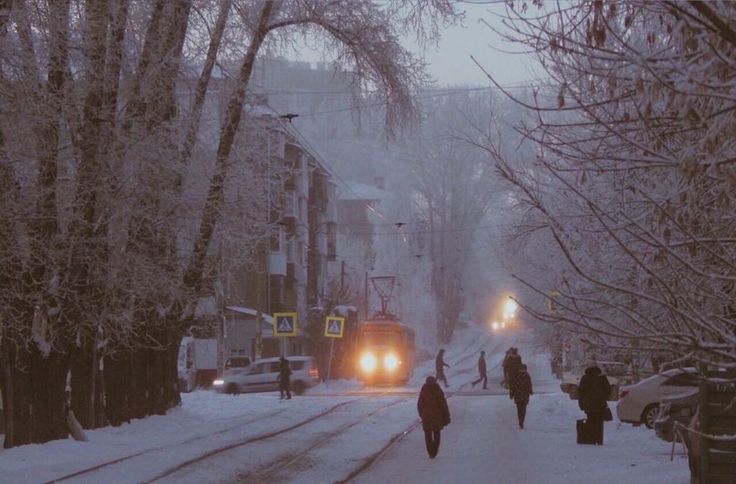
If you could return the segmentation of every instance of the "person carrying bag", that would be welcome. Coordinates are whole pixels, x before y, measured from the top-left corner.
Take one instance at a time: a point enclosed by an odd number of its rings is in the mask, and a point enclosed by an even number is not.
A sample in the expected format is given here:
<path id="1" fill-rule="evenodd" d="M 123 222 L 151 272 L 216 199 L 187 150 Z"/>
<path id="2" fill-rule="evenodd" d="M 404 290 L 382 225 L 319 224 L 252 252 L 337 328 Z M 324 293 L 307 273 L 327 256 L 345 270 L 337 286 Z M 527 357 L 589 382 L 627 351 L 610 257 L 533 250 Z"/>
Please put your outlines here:
<path id="1" fill-rule="evenodd" d="M 603 445 L 603 422 L 612 420 L 612 415 L 607 403 L 611 388 L 607 378 L 597 366 L 591 366 L 585 370 L 585 374 L 581 378 L 578 389 L 578 398 L 579 408 L 586 413 L 587 419 L 583 421 L 578 421 L 578 442 Z"/>

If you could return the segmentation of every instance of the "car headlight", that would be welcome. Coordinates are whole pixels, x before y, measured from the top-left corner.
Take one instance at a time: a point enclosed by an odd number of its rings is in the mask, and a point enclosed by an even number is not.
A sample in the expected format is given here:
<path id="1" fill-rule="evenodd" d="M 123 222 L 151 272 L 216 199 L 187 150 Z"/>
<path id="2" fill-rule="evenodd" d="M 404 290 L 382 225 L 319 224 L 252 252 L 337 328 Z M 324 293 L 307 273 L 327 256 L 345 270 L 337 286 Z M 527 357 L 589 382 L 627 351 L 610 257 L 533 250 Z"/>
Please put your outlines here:
<path id="1" fill-rule="evenodd" d="M 384 366 L 387 370 L 392 371 L 393 371 L 398 367 L 399 363 L 397 356 L 393 354 L 390 354 L 385 356 L 384 361 Z"/>
<path id="2" fill-rule="evenodd" d="M 376 369 L 377 363 L 376 357 L 370 353 L 366 353 L 361 357 L 360 364 L 361 369 L 365 372 L 370 373 Z"/>
<path id="3" fill-rule="evenodd" d="M 494 331 L 497 331 L 500 327 L 499 323 L 495 321 L 493 322 L 492 322 L 491 326 Z"/>
<path id="4" fill-rule="evenodd" d="M 217 379 L 213 381 L 213 385 L 218 386 L 220 386 L 224 384 L 224 380 L 220 379 Z"/>

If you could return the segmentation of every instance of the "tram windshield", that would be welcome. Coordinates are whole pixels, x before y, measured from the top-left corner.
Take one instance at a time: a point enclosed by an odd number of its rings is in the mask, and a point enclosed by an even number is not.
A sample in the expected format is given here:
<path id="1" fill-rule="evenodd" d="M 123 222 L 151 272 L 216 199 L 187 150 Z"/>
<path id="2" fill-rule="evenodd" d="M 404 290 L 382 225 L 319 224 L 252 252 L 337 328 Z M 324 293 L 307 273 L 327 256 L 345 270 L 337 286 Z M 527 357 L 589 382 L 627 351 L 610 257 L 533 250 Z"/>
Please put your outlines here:
<path id="1" fill-rule="evenodd" d="M 367 345 L 374 346 L 399 346 L 401 343 L 401 336 L 399 333 L 387 332 L 365 332 L 364 335 L 364 340 Z"/>

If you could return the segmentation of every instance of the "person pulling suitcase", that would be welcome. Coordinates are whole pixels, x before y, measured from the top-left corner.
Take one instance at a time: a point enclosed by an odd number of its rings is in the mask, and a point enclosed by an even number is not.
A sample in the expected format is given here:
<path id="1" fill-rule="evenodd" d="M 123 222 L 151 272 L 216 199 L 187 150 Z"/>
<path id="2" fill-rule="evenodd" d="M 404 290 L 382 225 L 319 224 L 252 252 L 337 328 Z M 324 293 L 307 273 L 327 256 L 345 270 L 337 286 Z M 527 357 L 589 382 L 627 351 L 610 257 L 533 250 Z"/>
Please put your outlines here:
<path id="1" fill-rule="evenodd" d="M 587 368 L 578 385 L 578 400 L 579 408 L 585 412 L 587 419 L 577 421 L 578 443 L 603 445 L 603 423 L 609 416 L 610 410 L 607 403 L 611 388 L 607 378 L 597 366 L 592 366 Z"/>

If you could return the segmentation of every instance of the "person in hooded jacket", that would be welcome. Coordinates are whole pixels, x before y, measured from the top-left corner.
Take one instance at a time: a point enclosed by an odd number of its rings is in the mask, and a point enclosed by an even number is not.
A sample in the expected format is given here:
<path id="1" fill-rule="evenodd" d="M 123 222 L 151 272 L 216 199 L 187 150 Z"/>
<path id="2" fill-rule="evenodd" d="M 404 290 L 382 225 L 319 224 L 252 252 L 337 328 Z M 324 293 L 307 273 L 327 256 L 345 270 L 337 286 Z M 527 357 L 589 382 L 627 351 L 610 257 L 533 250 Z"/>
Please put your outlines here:
<path id="1" fill-rule="evenodd" d="M 422 425 L 425 435 L 425 442 L 428 454 L 430 458 L 435 458 L 439 449 L 441 432 L 442 428 L 450 423 L 450 415 L 448 406 L 443 392 L 435 377 L 428 376 L 420 392 L 417 404 L 418 413 L 422 421 Z"/>
<path id="2" fill-rule="evenodd" d="M 526 408 L 528 404 L 530 395 L 533 394 L 532 384 L 530 376 L 527 370 L 527 366 L 522 364 L 517 373 L 515 378 L 512 382 L 510 390 L 510 395 L 517 407 L 517 415 L 519 428 L 523 430 L 526 412 Z"/>
<path id="3" fill-rule="evenodd" d="M 522 365 L 522 359 L 518 352 L 518 348 L 512 347 L 511 352 L 506 361 L 506 373 L 507 375 L 506 380 L 507 388 L 511 388 L 513 385 L 517 374 Z"/>
<path id="4" fill-rule="evenodd" d="M 290 376 L 292 372 L 289 366 L 289 362 L 285 357 L 281 356 L 279 364 L 279 381 L 280 399 L 292 399 L 290 388 Z"/>
<path id="5" fill-rule="evenodd" d="M 587 417 L 588 422 L 592 430 L 592 438 L 593 442 L 599 445 L 603 445 L 603 425 L 606 412 L 608 408 L 607 402 L 610 394 L 611 388 L 610 383 L 599 367 L 592 366 L 587 368 L 578 385 L 578 396 L 579 408 L 585 412 Z"/>
<path id="6" fill-rule="evenodd" d="M 479 378 L 471 383 L 472 388 L 477 384 L 483 381 L 483 389 L 487 389 L 487 373 L 485 357 L 485 351 L 481 351 L 479 358 L 478 363 Z"/>
<path id="7" fill-rule="evenodd" d="M 444 361 L 444 353 L 445 349 L 441 348 L 438 353 L 435 360 L 436 372 L 435 377 L 437 381 L 443 381 L 446 388 L 449 386 L 444 370 L 445 366 L 449 368 L 451 366 Z"/>

